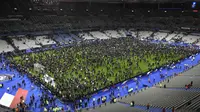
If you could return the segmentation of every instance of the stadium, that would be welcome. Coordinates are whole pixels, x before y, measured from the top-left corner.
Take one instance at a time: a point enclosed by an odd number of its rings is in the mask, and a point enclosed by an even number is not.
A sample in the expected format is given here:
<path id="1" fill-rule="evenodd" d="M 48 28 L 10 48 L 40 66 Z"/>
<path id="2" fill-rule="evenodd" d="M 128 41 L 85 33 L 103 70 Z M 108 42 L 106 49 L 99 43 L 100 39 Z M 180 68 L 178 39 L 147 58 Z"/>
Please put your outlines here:
<path id="1" fill-rule="evenodd" d="M 2 0 L 0 6 L 0 108 L 0 112 L 200 112 L 200 17 L 200 2 L 187 0 Z"/>

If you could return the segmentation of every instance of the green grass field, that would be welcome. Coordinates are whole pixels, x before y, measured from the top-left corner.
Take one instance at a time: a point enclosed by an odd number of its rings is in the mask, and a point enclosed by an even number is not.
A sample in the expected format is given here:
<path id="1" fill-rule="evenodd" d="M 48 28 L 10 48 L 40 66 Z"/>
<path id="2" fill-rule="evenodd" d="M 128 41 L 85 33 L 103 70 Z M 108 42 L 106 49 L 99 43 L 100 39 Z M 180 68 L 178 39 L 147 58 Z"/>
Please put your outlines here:
<path id="1" fill-rule="evenodd" d="M 12 60 L 15 64 L 19 64 L 24 67 L 28 68 L 31 74 L 41 78 L 43 77 L 43 74 L 34 71 L 33 63 L 39 63 L 45 66 L 45 73 L 46 73 L 55 79 L 56 85 L 55 91 L 59 91 L 56 88 L 69 99 L 72 99 L 72 93 L 77 97 L 88 95 L 90 93 L 108 86 L 131 78 L 141 73 L 144 73 L 156 68 L 170 63 L 179 60 L 184 57 L 185 57 L 189 54 L 176 48 L 170 48 L 165 45 L 160 45 L 161 49 L 157 49 L 157 45 L 149 44 L 151 45 L 144 45 L 140 43 L 136 43 L 131 40 L 125 39 L 123 40 L 115 40 L 116 42 L 110 45 L 94 44 L 88 45 L 68 48 L 64 48 L 57 50 L 52 50 L 43 52 L 35 53 L 28 54 L 20 56 L 15 56 Z M 137 45 L 141 47 L 135 47 L 134 44 L 139 44 Z M 28 61 L 24 60 L 28 57 Z M 119 44 L 123 42 L 123 44 Z"/>

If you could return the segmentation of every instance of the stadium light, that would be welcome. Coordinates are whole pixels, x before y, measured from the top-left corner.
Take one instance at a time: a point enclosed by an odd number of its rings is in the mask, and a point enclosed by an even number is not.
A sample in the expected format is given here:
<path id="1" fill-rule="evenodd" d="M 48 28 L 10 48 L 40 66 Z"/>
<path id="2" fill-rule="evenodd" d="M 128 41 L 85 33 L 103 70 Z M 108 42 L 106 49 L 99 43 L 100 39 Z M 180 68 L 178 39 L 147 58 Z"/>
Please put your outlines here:
<path id="1" fill-rule="evenodd" d="M 168 11 L 163 11 L 166 13 Z"/>
<path id="2" fill-rule="evenodd" d="M 193 1 L 192 6 L 193 9 L 196 8 L 196 2 L 194 2 Z"/>
<path id="3" fill-rule="evenodd" d="M 130 11 L 133 12 L 134 12 L 134 10 Z"/>
<path id="4" fill-rule="evenodd" d="M 63 9 L 60 9 L 61 12 Z"/>
<path id="5" fill-rule="evenodd" d="M 14 8 L 14 10 L 17 10 L 17 8 Z"/>

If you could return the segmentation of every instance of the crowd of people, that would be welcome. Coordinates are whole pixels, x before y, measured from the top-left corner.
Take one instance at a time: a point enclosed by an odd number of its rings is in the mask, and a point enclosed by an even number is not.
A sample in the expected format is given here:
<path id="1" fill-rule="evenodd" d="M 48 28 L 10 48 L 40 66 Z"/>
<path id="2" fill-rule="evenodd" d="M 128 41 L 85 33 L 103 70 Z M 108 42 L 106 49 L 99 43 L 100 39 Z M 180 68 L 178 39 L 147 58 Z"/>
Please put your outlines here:
<path id="1" fill-rule="evenodd" d="M 16 65 L 24 69 L 41 82 L 46 82 L 42 79 L 44 75 L 47 74 L 53 78 L 56 84 L 55 88 L 51 86 L 51 82 L 45 84 L 52 92 L 63 99 L 73 100 L 78 99 L 84 97 L 88 97 L 92 93 L 104 88 L 125 80 L 132 78 L 137 75 L 150 71 L 156 68 L 161 67 L 165 65 L 170 64 L 198 52 L 198 50 L 187 47 L 174 46 L 160 43 L 158 44 L 154 44 L 147 41 L 143 41 L 130 37 L 125 38 L 114 39 L 104 40 L 97 40 L 93 42 L 83 42 L 79 45 L 74 46 L 72 47 L 64 48 L 42 52 L 26 54 L 14 57 L 10 57 L 11 62 Z M 44 71 L 38 72 L 34 70 L 34 63 L 39 63 L 45 67 Z"/>

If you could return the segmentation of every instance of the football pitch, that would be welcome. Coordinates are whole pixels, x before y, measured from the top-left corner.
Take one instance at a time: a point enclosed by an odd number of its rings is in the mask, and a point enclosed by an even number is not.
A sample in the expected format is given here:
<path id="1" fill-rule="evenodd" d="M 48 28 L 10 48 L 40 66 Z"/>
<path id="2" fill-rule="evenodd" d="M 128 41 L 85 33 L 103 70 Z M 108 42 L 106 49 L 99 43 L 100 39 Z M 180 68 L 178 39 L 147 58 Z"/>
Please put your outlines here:
<path id="1" fill-rule="evenodd" d="M 140 74 L 142 74 L 154 69 L 177 61 L 189 56 L 195 52 L 181 47 L 167 45 L 165 44 L 155 44 L 147 42 L 144 42 L 127 37 L 123 39 L 113 39 L 95 42 L 88 44 L 83 44 L 76 46 L 41 52 L 26 54 L 10 58 L 11 62 L 15 64 L 18 64 L 25 68 L 34 76 L 43 81 L 44 74 L 47 74 L 55 80 L 56 87 L 52 87 L 49 83 L 46 83 L 46 87 L 47 86 L 60 97 L 72 100 L 86 96 L 91 93 L 117 83 L 134 77 Z M 39 63 L 45 67 L 44 72 L 38 72 L 34 70 L 34 63 Z"/>

